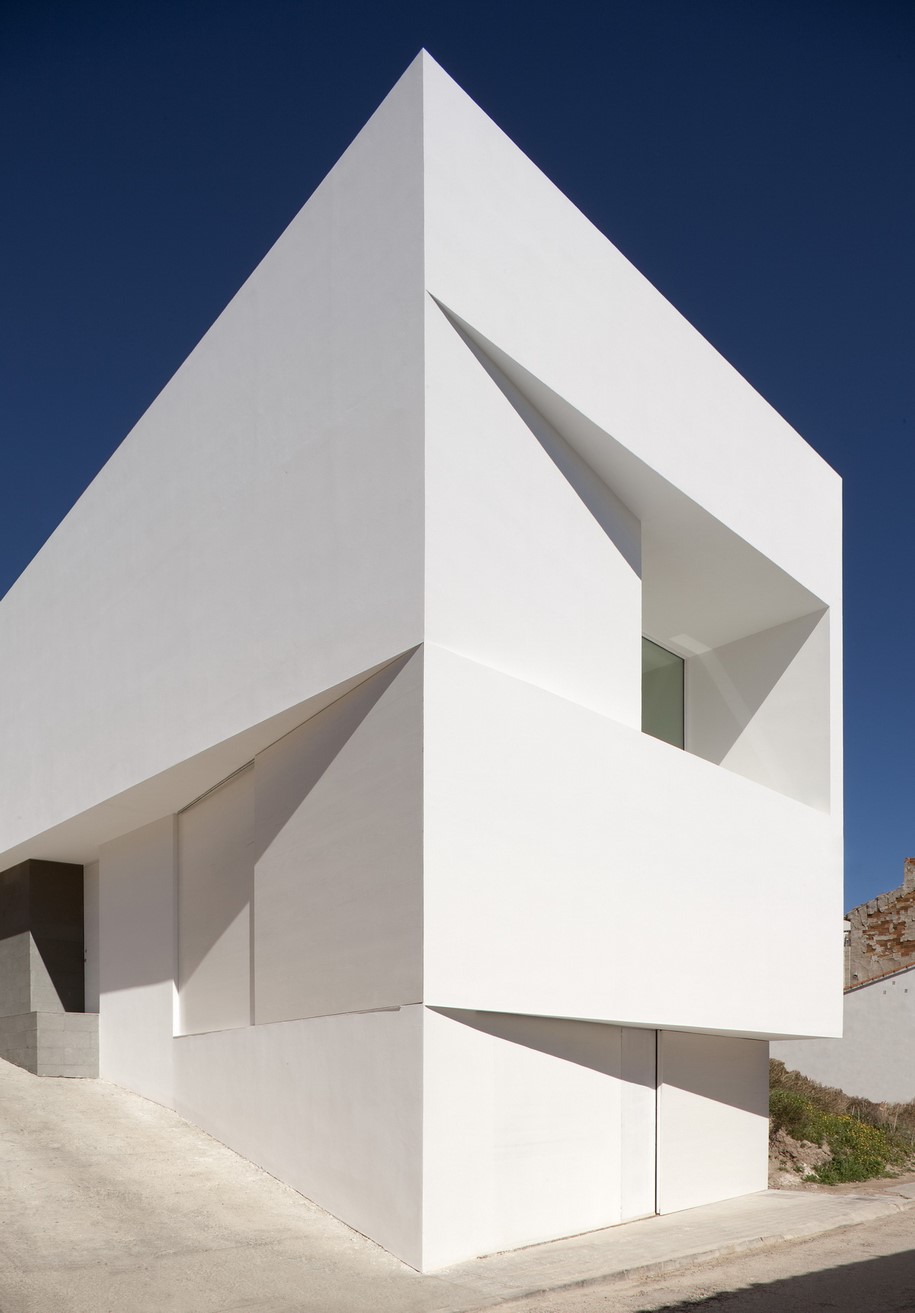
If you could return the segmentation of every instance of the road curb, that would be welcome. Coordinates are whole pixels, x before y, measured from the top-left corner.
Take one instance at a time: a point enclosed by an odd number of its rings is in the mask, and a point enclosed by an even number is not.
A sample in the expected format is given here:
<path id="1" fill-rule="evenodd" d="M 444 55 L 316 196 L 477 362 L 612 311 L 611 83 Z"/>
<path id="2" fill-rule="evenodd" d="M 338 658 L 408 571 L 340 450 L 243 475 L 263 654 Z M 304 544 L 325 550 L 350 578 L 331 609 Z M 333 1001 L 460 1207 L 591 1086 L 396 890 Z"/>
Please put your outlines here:
<path id="1" fill-rule="evenodd" d="M 857 1205 L 866 1205 L 853 1210 L 857 1215 L 813 1222 L 776 1233 L 772 1233 L 730 1241 L 672 1256 L 553 1283 L 533 1283 L 529 1286 L 500 1296 L 492 1291 L 480 1292 L 482 1302 L 470 1313 L 483 1313 L 533 1298 L 600 1286 L 631 1283 L 704 1265 L 723 1259 L 785 1244 L 797 1243 L 838 1230 L 848 1229 L 915 1207 L 915 1200 L 896 1195 L 891 1198 L 881 1193 L 846 1197 Z"/>

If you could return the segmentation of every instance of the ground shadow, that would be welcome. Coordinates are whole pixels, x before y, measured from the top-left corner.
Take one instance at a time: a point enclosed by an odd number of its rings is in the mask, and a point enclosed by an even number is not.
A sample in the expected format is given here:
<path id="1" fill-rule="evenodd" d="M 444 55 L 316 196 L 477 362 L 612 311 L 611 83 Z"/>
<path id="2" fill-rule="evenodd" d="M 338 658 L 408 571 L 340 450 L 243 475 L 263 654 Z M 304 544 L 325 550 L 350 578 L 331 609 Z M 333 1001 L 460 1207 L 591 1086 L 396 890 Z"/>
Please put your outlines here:
<path id="1" fill-rule="evenodd" d="M 915 1251 L 907 1251 L 769 1282 L 756 1282 L 737 1290 L 719 1292 L 702 1298 L 658 1306 L 646 1303 L 644 1313 L 685 1313 L 689 1310 L 709 1309 L 721 1313 L 812 1313 L 816 1310 L 828 1310 L 832 1313 L 911 1313 L 915 1308 Z"/>

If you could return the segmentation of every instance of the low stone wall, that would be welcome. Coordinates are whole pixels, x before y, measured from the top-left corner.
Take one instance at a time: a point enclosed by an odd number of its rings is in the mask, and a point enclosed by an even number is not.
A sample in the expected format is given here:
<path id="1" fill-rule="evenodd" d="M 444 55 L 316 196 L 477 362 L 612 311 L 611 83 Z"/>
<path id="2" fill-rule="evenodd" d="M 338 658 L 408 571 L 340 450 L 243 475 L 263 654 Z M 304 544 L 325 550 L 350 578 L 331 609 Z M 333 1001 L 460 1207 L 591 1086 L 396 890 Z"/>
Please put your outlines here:
<path id="1" fill-rule="evenodd" d="M 52 1076 L 94 1078 L 98 1076 L 98 1015 L 94 1013 L 40 1012 L 33 1011 L 10 1016 L 0 1016 L 0 1058 L 40 1076 Z"/>

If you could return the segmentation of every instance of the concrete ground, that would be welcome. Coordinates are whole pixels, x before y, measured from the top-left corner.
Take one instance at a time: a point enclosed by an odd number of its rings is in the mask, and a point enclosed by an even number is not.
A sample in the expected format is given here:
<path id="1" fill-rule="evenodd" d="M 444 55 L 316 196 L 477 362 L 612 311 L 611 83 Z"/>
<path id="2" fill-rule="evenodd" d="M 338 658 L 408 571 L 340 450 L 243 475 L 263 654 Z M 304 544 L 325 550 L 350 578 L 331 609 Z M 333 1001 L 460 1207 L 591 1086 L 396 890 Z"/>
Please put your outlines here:
<path id="1" fill-rule="evenodd" d="M 811 1313 L 823 1309 L 833 1313 L 911 1313 L 915 1308 L 915 1212 L 901 1212 L 869 1222 L 836 1230 L 789 1245 L 766 1246 L 758 1250 L 632 1282 L 608 1282 L 512 1302 L 511 1313 L 687 1313 L 713 1309 L 715 1313 Z"/>
<path id="2" fill-rule="evenodd" d="M 915 1185 L 900 1184 L 879 1193 L 771 1192 L 458 1265 L 432 1276 L 420 1276 L 289 1189 L 168 1111 L 103 1082 L 39 1078 L 0 1061 L 0 1313 L 351 1313 L 466 1313 L 510 1305 L 514 1310 L 645 1309 L 663 1306 L 641 1302 L 652 1284 L 730 1255 L 743 1254 L 794 1238 L 834 1232 L 839 1254 L 846 1251 L 838 1229 L 859 1223 L 910 1227 L 915 1233 Z"/>

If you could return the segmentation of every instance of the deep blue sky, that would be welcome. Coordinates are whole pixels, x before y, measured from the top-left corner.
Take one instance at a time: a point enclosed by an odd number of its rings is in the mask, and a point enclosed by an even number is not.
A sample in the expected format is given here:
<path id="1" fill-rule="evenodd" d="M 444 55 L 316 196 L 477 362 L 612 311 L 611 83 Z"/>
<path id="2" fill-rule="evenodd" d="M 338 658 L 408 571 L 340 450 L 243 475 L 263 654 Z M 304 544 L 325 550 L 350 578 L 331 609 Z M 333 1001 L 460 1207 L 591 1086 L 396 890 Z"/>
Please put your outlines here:
<path id="1" fill-rule="evenodd" d="M 846 645 L 847 903 L 851 905 L 900 883 L 903 857 L 915 854 L 915 548 L 913 422 L 915 365 L 915 3 L 838 0 L 635 0 L 603 3 L 315 4 L 284 0 L 50 4 L 0 0 L 0 416 L 3 462 L 0 484 L 0 595 L 8 588 L 423 45 L 595 223 L 846 479 Z"/>

